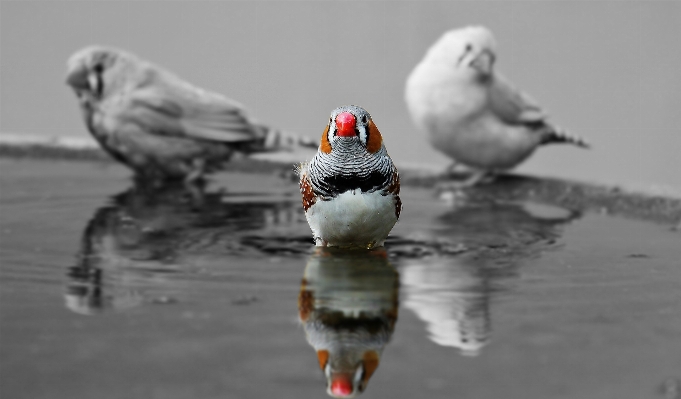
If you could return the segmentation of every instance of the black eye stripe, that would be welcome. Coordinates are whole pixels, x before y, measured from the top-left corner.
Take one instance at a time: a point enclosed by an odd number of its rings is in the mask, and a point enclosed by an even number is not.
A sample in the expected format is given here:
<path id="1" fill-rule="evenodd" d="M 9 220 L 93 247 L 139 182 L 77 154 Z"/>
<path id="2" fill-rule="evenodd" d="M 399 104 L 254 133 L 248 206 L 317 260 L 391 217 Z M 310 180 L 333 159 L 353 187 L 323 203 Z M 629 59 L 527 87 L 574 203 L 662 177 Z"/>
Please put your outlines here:
<path id="1" fill-rule="evenodd" d="M 94 89 L 95 93 L 97 96 L 101 96 L 103 92 L 103 80 L 102 75 L 104 71 L 104 67 L 102 63 L 97 63 L 92 68 L 96 75 L 96 87 L 92 89 Z"/>

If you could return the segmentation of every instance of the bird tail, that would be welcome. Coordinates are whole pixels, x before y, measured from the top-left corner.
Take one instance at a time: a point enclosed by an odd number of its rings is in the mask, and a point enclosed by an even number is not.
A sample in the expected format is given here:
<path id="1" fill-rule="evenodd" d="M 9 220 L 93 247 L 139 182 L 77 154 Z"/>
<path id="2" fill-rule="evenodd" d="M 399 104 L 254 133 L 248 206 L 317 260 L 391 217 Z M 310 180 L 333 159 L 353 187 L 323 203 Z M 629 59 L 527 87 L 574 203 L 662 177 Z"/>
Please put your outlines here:
<path id="1" fill-rule="evenodd" d="M 319 146 L 318 142 L 308 138 L 277 129 L 262 125 L 257 124 L 256 127 L 259 131 L 260 139 L 254 142 L 249 143 L 248 148 L 244 151 L 248 153 L 250 158 L 273 163 L 286 164 L 297 164 L 304 160 L 311 159 L 317 151 Z"/>
<path id="2" fill-rule="evenodd" d="M 542 144 L 563 143 L 567 143 L 575 145 L 579 147 L 586 148 L 590 148 L 590 144 L 586 140 L 579 136 L 570 133 L 566 130 L 562 128 L 553 126 L 547 131 L 544 138 L 541 143 Z"/>
<path id="3" fill-rule="evenodd" d="M 254 152 L 267 152 L 290 151 L 307 148 L 316 150 L 319 145 L 318 141 L 292 133 L 278 129 L 263 125 L 257 125 L 257 127 L 262 133 L 262 139 L 258 141 L 256 145 L 251 150 Z"/>

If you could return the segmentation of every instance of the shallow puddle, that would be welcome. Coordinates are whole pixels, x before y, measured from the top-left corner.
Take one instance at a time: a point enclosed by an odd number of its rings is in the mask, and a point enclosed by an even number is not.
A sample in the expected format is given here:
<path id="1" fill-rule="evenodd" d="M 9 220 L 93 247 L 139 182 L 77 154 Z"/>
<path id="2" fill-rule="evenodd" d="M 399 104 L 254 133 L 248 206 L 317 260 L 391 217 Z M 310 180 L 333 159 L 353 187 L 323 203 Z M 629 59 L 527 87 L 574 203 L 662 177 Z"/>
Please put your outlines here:
<path id="1" fill-rule="evenodd" d="M 681 234 L 669 228 L 674 223 L 655 223 L 524 201 L 467 200 L 464 196 L 437 197 L 431 189 L 403 187 L 404 211 L 385 248 L 369 251 L 315 250 L 301 207 L 297 184 L 287 179 L 268 174 L 223 173 L 201 193 L 174 187 L 159 191 L 133 185 L 122 166 L 92 162 L 58 162 L 0 159 L 1 175 L 1 373 L 3 398 L 202 398 L 325 397 L 327 392 L 348 395 L 364 388 L 363 397 L 426 398 L 681 398 Z"/>

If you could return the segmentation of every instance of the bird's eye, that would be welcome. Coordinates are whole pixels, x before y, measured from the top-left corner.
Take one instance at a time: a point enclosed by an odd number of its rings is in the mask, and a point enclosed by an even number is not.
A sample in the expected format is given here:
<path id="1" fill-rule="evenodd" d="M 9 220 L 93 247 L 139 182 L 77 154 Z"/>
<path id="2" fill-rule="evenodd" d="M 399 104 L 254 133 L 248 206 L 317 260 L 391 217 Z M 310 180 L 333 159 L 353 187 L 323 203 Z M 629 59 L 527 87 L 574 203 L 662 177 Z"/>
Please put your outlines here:
<path id="1" fill-rule="evenodd" d="M 367 117 L 363 115 L 361 118 L 361 122 L 364 124 L 366 124 L 368 121 Z"/>
<path id="2" fill-rule="evenodd" d="M 469 43 L 468 43 L 465 48 L 465 51 L 468 52 L 472 50 L 473 48 L 471 44 Z"/>

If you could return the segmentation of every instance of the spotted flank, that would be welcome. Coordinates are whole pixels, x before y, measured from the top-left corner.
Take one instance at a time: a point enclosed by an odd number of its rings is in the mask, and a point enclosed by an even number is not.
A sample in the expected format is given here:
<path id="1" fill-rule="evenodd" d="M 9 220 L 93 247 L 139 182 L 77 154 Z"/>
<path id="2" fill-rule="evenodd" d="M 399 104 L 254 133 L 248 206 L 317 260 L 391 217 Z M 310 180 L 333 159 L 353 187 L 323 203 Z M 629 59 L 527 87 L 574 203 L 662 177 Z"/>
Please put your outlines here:
<path id="1" fill-rule="evenodd" d="M 303 177 L 302 175 L 299 183 L 301 195 L 302 195 L 302 201 L 303 209 L 307 212 L 310 207 L 316 203 L 317 196 L 314 192 L 309 180 L 305 174 Z"/>
<path id="2" fill-rule="evenodd" d="M 396 169 L 392 176 L 390 184 L 385 191 L 385 195 L 393 195 L 395 199 L 395 214 L 397 219 L 399 220 L 400 215 L 402 208 L 402 202 L 400 196 L 399 197 L 400 191 L 400 183 L 399 174 Z"/>

